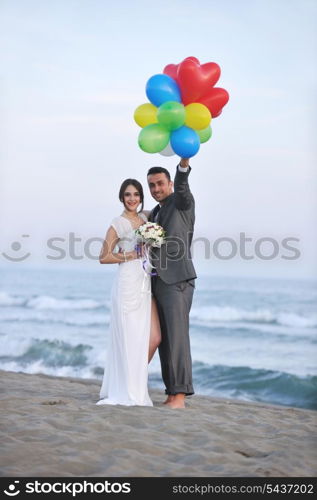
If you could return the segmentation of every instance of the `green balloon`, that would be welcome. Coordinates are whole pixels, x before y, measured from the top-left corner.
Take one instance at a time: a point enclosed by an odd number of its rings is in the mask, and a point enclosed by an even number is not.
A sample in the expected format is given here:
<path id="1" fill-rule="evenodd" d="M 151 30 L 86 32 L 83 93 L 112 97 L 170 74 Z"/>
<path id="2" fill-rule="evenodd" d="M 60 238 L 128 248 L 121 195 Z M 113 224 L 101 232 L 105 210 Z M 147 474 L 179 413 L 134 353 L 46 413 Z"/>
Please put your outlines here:
<path id="1" fill-rule="evenodd" d="M 184 125 L 185 119 L 185 109 L 184 105 L 178 102 L 172 101 L 167 101 L 158 108 L 157 115 L 158 122 L 166 127 L 170 130 L 175 130 L 179 128 Z"/>
<path id="2" fill-rule="evenodd" d="M 207 125 L 209 126 L 204 129 L 200 130 L 196 130 L 197 134 L 198 134 L 200 139 L 200 143 L 204 143 L 208 141 L 211 138 L 212 134 L 212 130 L 210 126 L 211 125 Z"/>
<path id="3" fill-rule="evenodd" d="M 142 129 L 139 135 L 138 140 L 139 145 L 142 150 L 148 153 L 155 153 L 159 152 L 165 148 L 169 142 L 170 136 L 169 130 L 165 127 L 160 124 L 150 124 Z"/>

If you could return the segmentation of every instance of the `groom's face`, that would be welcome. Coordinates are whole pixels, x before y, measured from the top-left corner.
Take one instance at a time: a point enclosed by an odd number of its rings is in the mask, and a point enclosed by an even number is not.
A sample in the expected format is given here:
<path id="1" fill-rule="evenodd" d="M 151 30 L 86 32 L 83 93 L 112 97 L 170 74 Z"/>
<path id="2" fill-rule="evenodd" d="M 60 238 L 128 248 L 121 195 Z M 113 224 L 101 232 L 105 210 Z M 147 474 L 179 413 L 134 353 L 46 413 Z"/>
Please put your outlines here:
<path id="1" fill-rule="evenodd" d="M 163 202 L 173 191 L 173 182 L 168 180 L 167 176 L 163 173 L 158 173 L 156 174 L 152 174 L 148 175 L 148 183 L 151 194 L 154 199 L 159 203 Z"/>

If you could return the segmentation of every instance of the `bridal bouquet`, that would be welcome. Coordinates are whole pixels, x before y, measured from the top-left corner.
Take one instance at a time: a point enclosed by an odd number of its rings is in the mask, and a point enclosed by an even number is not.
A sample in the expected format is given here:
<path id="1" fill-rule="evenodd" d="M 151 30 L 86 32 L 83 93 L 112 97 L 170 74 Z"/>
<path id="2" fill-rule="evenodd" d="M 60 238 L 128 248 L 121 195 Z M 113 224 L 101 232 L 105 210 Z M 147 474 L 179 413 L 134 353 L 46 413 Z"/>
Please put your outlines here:
<path id="1" fill-rule="evenodd" d="M 163 228 L 158 224 L 154 222 L 147 222 L 142 225 L 135 231 L 137 238 L 138 242 L 144 243 L 148 246 L 159 247 L 164 243 L 164 239 L 166 234 Z"/>
<path id="2" fill-rule="evenodd" d="M 137 245 L 136 249 L 139 255 L 143 257 L 142 266 L 146 274 L 153 276 L 157 275 L 157 271 L 152 268 L 154 267 L 151 263 L 149 252 L 149 248 L 154 247 L 159 247 L 163 244 L 166 233 L 162 227 L 158 224 L 154 222 L 147 222 L 140 226 L 135 231 L 137 238 L 138 243 L 144 244 L 143 251 L 141 249 L 139 245 Z"/>

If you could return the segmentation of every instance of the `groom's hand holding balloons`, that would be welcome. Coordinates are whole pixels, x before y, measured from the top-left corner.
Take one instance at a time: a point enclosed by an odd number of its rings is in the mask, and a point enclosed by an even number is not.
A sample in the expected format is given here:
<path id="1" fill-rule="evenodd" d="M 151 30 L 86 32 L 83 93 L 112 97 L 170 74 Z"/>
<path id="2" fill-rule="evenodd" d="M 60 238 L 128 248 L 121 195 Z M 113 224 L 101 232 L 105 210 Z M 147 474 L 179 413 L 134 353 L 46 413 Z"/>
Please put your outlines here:
<path id="1" fill-rule="evenodd" d="M 189 166 L 189 158 L 181 158 L 180 161 L 179 165 L 183 168 L 188 168 Z"/>

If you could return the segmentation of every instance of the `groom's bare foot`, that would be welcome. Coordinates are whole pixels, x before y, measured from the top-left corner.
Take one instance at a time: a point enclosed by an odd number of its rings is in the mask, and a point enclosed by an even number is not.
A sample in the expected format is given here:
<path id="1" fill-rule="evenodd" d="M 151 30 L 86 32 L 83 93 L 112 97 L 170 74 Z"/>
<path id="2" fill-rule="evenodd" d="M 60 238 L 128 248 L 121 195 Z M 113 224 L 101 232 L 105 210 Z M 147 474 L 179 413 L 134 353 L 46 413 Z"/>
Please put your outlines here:
<path id="1" fill-rule="evenodd" d="M 185 394 L 181 393 L 179 393 L 174 396 L 172 401 L 166 403 L 169 408 L 174 409 L 184 409 L 185 407 Z"/>
<path id="2" fill-rule="evenodd" d="M 175 395 L 168 395 L 167 399 L 165 400 L 163 404 L 168 404 L 172 402 L 173 402 L 173 401 L 175 397 Z"/>

